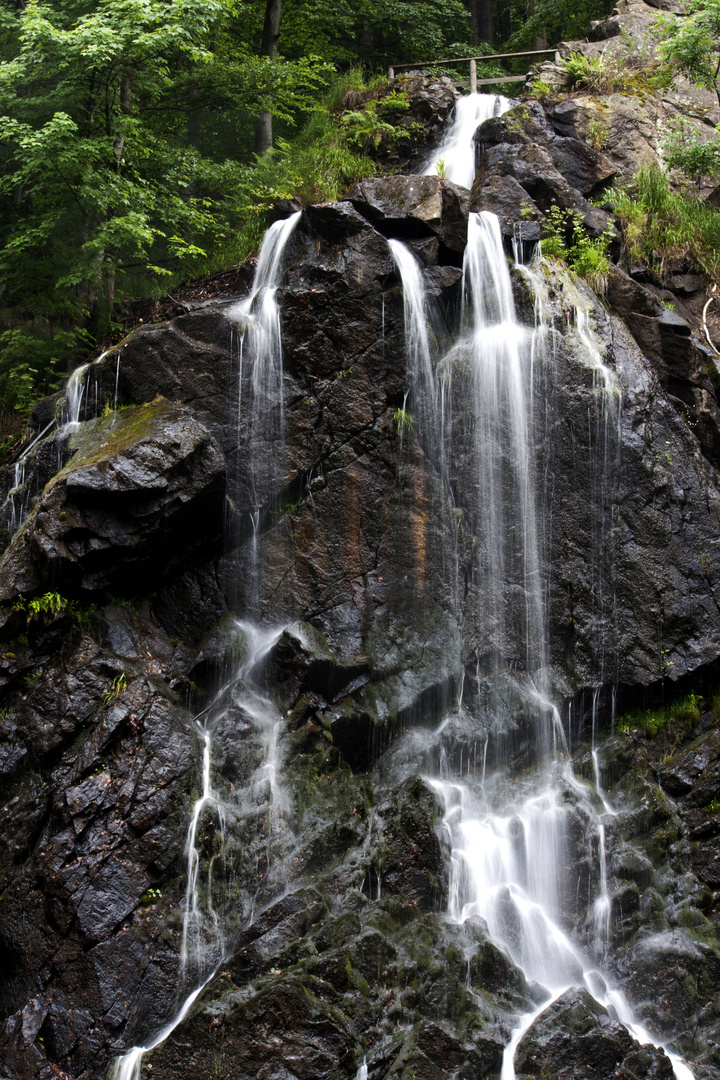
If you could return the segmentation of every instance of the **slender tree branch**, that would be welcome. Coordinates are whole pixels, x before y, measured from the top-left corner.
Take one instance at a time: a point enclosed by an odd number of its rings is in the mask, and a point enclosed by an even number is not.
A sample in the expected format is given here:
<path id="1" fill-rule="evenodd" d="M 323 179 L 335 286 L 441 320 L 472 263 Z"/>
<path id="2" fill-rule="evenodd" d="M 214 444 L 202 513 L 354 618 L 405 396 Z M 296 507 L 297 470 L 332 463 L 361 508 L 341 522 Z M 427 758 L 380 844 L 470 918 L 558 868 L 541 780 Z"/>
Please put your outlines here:
<path id="1" fill-rule="evenodd" d="M 710 306 L 713 300 L 717 299 L 717 286 L 715 283 L 712 287 L 711 294 L 704 306 L 702 316 L 702 322 L 704 334 L 708 344 L 716 356 L 720 358 L 720 352 L 712 340 L 710 334 L 707 322 L 707 314 Z"/>

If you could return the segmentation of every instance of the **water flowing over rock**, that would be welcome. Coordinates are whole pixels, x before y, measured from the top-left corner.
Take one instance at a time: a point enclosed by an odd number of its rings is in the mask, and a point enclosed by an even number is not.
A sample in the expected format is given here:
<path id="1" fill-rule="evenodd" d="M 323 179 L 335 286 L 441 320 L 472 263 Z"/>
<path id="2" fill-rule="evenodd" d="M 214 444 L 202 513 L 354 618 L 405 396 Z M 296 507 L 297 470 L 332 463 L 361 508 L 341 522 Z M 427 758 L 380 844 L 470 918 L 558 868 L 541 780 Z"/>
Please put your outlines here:
<path id="1" fill-rule="evenodd" d="M 270 227 L 248 292 L 138 330 L 92 365 L 92 394 L 79 373 L 54 421 L 55 401 L 40 408 L 34 484 L 23 495 L 26 516 L 2 559 L 0 935 L 0 1069 L 15 1078 L 210 1080 L 425 1077 L 719 1078 L 718 836 L 719 748 L 716 716 L 696 718 L 683 746 L 657 749 L 639 733 L 609 735 L 616 707 L 679 682 L 708 694 L 720 655 L 716 384 L 687 317 L 668 318 L 652 287 L 613 269 L 604 307 L 590 289 L 532 248 L 551 204 L 577 209 L 596 233 L 611 217 L 588 202 L 622 170 L 612 153 L 593 149 L 570 106 L 465 99 L 446 147 L 446 172 L 363 180 L 340 202 L 307 207 Z M 473 184 L 454 179 L 452 144 L 468 111 L 474 118 L 461 143 L 477 170 Z"/>

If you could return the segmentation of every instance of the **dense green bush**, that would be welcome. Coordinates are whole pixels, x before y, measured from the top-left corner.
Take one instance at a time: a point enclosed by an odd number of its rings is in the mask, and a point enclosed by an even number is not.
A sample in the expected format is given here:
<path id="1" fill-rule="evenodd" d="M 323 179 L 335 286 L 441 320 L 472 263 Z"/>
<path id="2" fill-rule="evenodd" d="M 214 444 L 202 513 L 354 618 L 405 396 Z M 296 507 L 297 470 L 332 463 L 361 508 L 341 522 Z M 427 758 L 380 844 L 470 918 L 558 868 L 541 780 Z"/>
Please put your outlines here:
<path id="1" fill-rule="evenodd" d="M 640 169 L 632 184 L 615 190 L 610 196 L 622 225 L 627 246 L 627 258 L 634 264 L 645 263 L 661 275 L 668 260 L 683 259 L 713 280 L 718 281 L 720 266 L 720 211 L 690 191 L 674 188 L 667 174 L 658 167 Z"/>
<path id="2" fill-rule="evenodd" d="M 564 261 L 573 272 L 582 277 L 598 292 L 605 292 L 610 266 L 608 255 L 608 249 L 613 233 L 609 232 L 598 238 L 591 238 L 588 234 L 580 213 L 553 206 L 548 213 L 543 224 L 542 253 L 544 257 Z"/>

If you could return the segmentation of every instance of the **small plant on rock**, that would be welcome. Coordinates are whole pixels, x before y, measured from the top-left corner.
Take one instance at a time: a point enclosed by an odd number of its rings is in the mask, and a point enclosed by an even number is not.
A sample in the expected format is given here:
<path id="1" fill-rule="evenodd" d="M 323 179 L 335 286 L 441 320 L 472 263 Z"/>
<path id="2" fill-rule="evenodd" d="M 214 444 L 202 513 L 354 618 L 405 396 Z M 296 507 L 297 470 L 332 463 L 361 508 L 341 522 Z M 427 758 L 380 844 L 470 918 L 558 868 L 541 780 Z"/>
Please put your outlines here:
<path id="1" fill-rule="evenodd" d="M 406 431 L 410 433 L 414 430 L 415 424 L 415 420 L 409 412 L 403 408 L 397 408 L 394 413 L 393 417 L 398 433 L 402 434 Z"/>
<path id="2" fill-rule="evenodd" d="M 545 220 L 542 242 L 542 253 L 546 258 L 564 261 L 573 272 L 582 277 L 598 292 L 604 292 L 607 286 L 607 277 L 610 267 L 607 251 L 612 234 L 606 233 L 597 238 L 592 238 L 588 235 L 582 216 L 577 211 L 565 210 L 553 205 Z"/>
<path id="3" fill-rule="evenodd" d="M 608 129 L 607 125 L 601 117 L 591 117 L 588 123 L 587 133 L 587 137 L 590 144 L 595 150 L 600 151 L 606 146 L 608 137 Z"/>
<path id="4" fill-rule="evenodd" d="M 103 696 L 103 705 L 107 707 L 115 702 L 127 688 L 127 675 L 123 672 L 116 676 L 113 680 L 110 687 Z"/>
<path id="5" fill-rule="evenodd" d="M 55 618 L 68 608 L 68 600 L 55 592 L 49 592 L 41 596 L 31 599 L 19 598 L 13 606 L 13 611 L 21 611 L 25 613 L 28 622 Z"/>

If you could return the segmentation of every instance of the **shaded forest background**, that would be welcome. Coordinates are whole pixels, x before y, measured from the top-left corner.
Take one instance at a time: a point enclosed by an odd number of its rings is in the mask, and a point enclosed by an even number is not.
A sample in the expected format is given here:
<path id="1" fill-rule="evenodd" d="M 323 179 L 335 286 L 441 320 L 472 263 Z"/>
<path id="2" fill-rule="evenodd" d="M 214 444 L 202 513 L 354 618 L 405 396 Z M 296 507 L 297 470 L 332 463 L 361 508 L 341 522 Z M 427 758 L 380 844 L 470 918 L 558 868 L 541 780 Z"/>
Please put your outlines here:
<path id="1" fill-rule="evenodd" d="M 238 263 L 259 244 L 273 203 L 298 193 L 312 199 L 336 197 L 357 178 L 379 168 L 369 155 L 377 138 L 393 125 L 380 108 L 361 119 L 340 108 L 349 88 L 364 88 L 383 78 L 389 64 L 531 48 L 585 35 L 590 20 L 607 14 L 614 0 L 466 0 L 341 0 L 332 4 L 309 0 L 263 0 L 2 0 L 0 7 L 0 453 L 8 456 L 33 400 L 54 389 L 89 352 L 121 335 L 122 305 Z M 272 125 L 273 149 L 264 152 Z"/>

